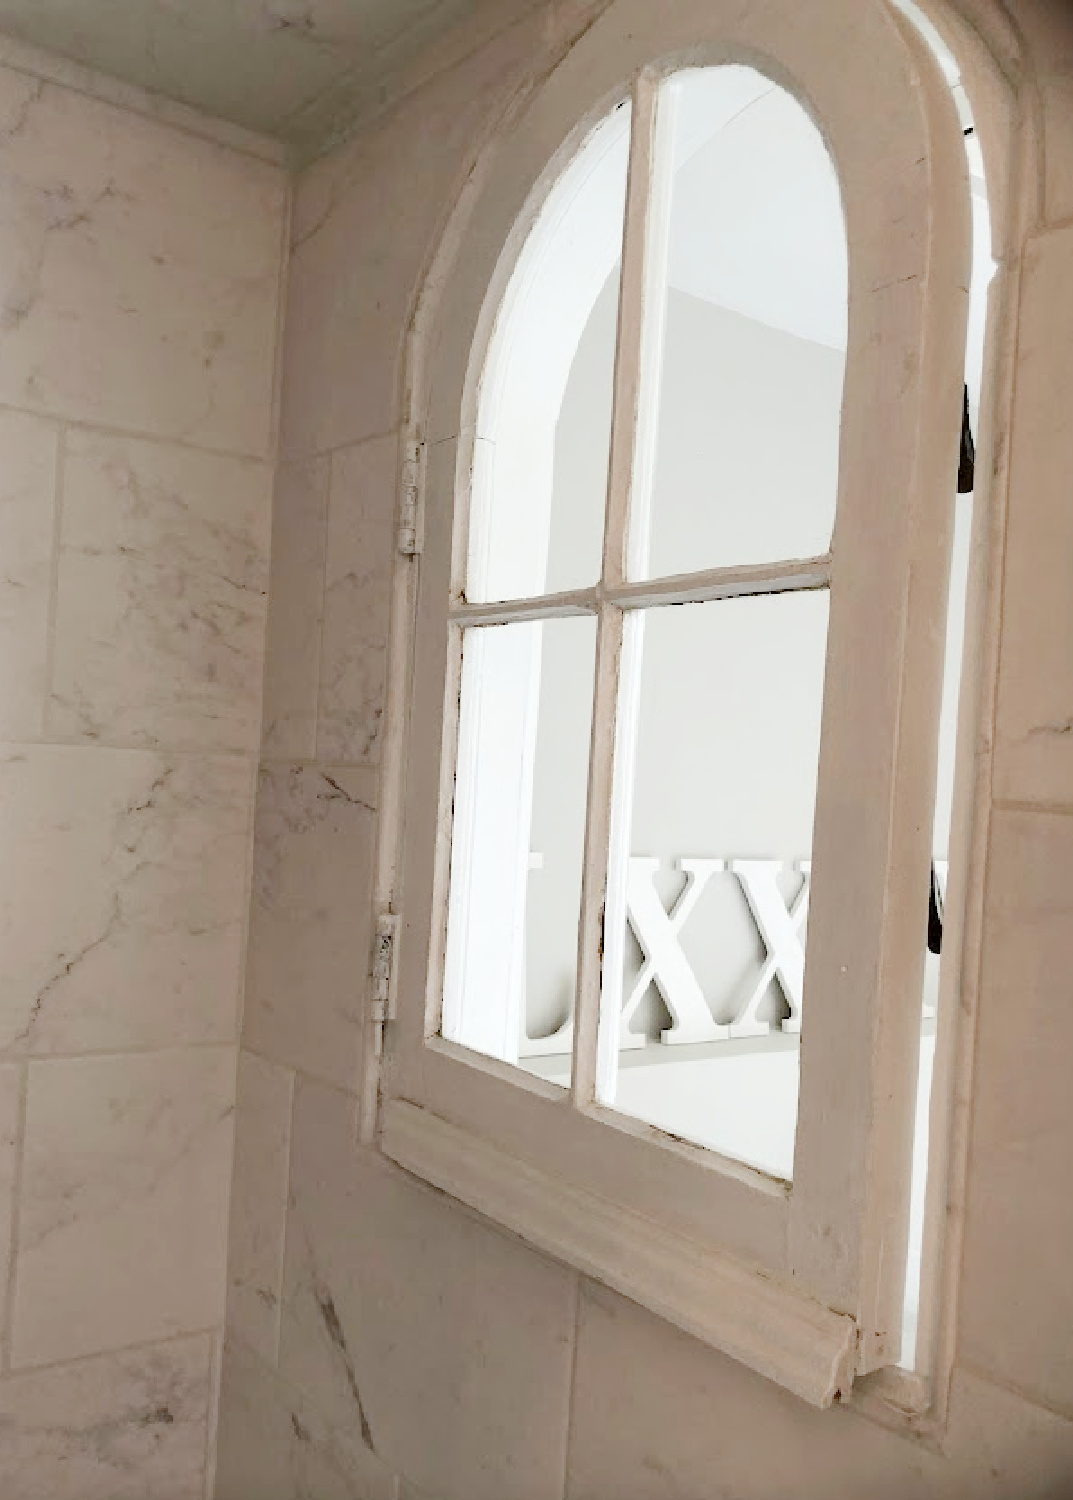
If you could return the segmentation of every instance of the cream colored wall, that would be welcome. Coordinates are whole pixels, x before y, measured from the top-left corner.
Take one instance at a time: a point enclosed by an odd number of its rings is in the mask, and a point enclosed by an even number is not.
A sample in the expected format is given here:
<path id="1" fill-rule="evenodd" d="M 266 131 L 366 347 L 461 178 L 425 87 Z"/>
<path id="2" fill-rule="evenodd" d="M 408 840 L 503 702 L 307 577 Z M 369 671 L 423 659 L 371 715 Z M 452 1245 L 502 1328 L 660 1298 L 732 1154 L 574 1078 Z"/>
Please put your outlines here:
<path id="1" fill-rule="evenodd" d="M 284 466 L 275 504 L 267 688 L 231 1237 L 229 1331 L 221 1409 L 218 1500 L 423 1496 L 428 1500 L 758 1500 L 944 1497 L 1014 1500 L 1073 1494 L 1073 1195 L 1069 1190 L 1068 1072 L 1073 1020 L 1066 993 L 1073 956 L 1073 597 L 1067 561 L 1073 550 L 1073 421 L 1073 20 L 1061 0 L 1017 4 L 1029 75 L 1024 97 L 1041 112 L 1043 193 L 1030 205 L 1012 426 L 997 445 L 1011 464 L 982 977 L 957 1356 L 947 1437 L 941 1454 L 883 1429 L 852 1411 L 817 1412 L 623 1300 L 523 1246 L 355 1145 L 363 994 L 375 830 L 401 361 L 413 296 L 485 131 L 565 26 L 564 8 L 523 23 L 437 75 L 348 146 L 305 173 L 298 188 L 285 345 Z M 994 17 L 986 0 L 962 0 L 960 11 Z"/>
<path id="2" fill-rule="evenodd" d="M 274 433 L 274 378 L 288 180 L 278 167 L 185 130 L 0 65 L 0 1494 L 7 1500 L 203 1500 L 225 1293 L 225 1250 L 255 762 L 260 724 Z"/>

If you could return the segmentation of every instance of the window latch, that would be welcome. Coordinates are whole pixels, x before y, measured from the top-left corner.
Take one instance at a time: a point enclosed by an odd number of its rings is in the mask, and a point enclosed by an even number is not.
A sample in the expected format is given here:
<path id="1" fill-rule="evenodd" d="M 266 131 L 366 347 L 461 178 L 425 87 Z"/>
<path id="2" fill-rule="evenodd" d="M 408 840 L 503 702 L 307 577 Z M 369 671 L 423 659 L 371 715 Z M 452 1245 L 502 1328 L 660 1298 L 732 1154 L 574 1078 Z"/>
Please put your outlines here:
<path id="1" fill-rule="evenodd" d="M 377 917 L 373 946 L 371 973 L 371 1018 L 374 1030 L 374 1048 L 376 1057 L 382 1055 L 385 1024 L 396 1019 L 396 987 L 395 980 L 398 922 L 398 916 L 392 913 L 380 913 Z"/>

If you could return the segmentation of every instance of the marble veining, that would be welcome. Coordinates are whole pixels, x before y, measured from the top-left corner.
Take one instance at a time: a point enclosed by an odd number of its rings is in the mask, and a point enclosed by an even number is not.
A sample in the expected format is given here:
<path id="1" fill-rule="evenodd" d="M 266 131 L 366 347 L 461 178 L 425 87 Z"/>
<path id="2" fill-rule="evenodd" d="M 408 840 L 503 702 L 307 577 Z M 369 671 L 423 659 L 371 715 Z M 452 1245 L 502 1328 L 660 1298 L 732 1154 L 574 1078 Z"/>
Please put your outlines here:
<path id="1" fill-rule="evenodd" d="M 234 1168 L 232 1178 L 228 1267 L 228 1324 L 261 1356 L 274 1362 L 278 1349 L 279 1317 L 288 1190 L 290 1133 L 295 1074 L 243 1050 L 239 1059 Z"/>
<path id="2" fill-rule="evenodd" d="M 273 505 L 271 570 L 270 576 L 262 744 L 265 756 L 290 759 L 313 759 L 316 751 L 316 721 L 324 599 L 324 580 L 327 513 L 332 462 L 328 456 L 300 464 L 281 466 L 277 472 Z"/>
<path id="3" fill-rule="evenodd" d="M 8 1500 L 147 1500 L 203 1500 L 206 1429 L 210 1396 L 211 1341 L 199 1336 L 85 1360 L 66 1366 L 0 1379 L 0 1493 Z"/>
<path id="4" fill-rule="evenodd" d="M 547 1500 L 562 1494 L 563 1452 L 555 1431 L 564 1424 L 575 1309 L 576 1277 L 469 1218 L 436 1195 L 414 1186 L 372 1154 L 354 1149 L 354 1104 L 344 1094 L 300 1077 L 295 1094 L 290 1197 L 279 1366 L 282 1377 L 305 1392 L 333 1433 L 363 1434 L 379 1457 L 432 1494 L 464 1494 L 474 1500 Z"/>
<path id="5" fill-rule="evenodd" d="M 34 411 L 170 437 L 243 454 L 267 457 L 271 433 L 273 366 L 285 178 L 281 170 L 141 118 L 133 129 L 130 116 L 115 107 L 3 68 L 0 80 L 0 401 Z"/>
<path id="6" fill-rule="evenodd" d="M 398 1500 L 397 1478 L 355 1435 L 335 1433 L 303 1391 L 292 1386 L 236 1339 L 229 1339 L 225 1348 L 221 1401 L 221 1422 L 215 1500 L 341 1500 Z"/>
<path id="7" fill-rule="evenodd" d="M 12 1365 L 21 1368 L 217 1325 L 224 1310 L 227 1207 L 233 1139 L 235 1053 L 233 1048 L 208 1048 L 127 1056 L 37 1062 L 30 1064 L 17 1257 L 17 1285 L 12 1332 Z"/>
<path id="8" fill-rule="evenodd" d="M 0 951 L 5 979 L 0 1001 L 0 1056 L 234 1041 L 236 1034 L 244 926 L 246 863 L 253 788 L 252 769 L 234 757 L 183 757 L 171 760 L 146 752 L 68 746 L 0 745 Z"/>
<path id="9" fill-rule="evenodd" d="M 263 1056 L 352 1089 L 358 1077 L 363 1017 L 361 975 L 369 972 L 376 784 L 375 773 L 363 768 L 268 764 L 260 770 L 243 1028 L 243 1043 Z"/>
<path id="10" fill-rule="evenodd" d="M 394 506 L 398 446 L 394 434 L 333 454 L 325 571 L 324 617 L 317 732 L 318 758 L 343 763 L 377 764 L 380 751 L 391 584 Z"/>
<path id="11" fill-rule="evenodd" d="M 57 427 L 52 423 L 14 412 L 0 412 L 0 602 L 0 738 L 38 738 L 42 731 L 45 702 L 57 452 Z"/>
<path id="12" fill-rule="evenodd" d="M 267 466 L 168 446 L 76 432 L 68 435 L 60 548 L 54 674 L 48 721 L 50 730 L 80 739 L 142 746 L 255 752 L 259 742 L 270 523 L 270 471 Z"/>

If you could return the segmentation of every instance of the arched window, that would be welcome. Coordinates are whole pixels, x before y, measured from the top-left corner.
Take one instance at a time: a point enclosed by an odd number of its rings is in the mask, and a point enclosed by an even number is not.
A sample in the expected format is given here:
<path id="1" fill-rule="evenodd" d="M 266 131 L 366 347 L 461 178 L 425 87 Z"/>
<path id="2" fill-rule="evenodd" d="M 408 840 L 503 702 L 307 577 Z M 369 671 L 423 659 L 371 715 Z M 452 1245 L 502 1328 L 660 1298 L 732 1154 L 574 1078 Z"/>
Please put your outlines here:
<path id="1" fill-rule="evenodd" d="M 821 1405 L 899 1357 L 951 540 L 963 410 L 970 227 L 968 173 L 954 101 L 928 49 L 882 5 L 829 0 L 803 14 L 790 0 L 748 8 L 617 0 L 531 101 L 475 180 L 425 341 L 422 406 L 424 524 L 406 777 L 397 1021 L 383 1078 L 382 1148 L 399 1162 Z"/>

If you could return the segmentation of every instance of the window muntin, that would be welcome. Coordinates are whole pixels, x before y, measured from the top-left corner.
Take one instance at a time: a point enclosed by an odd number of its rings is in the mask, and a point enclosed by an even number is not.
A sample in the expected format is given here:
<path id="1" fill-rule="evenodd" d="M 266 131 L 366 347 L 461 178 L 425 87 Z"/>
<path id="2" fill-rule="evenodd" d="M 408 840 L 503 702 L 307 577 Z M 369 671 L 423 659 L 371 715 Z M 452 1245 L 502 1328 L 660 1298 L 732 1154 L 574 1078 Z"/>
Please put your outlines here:
<path id="1" fill-rule="evenodd" d="M 602 588 L 570 603 L 620 639 L 616 677 L 618 735 L 608 861 L 597 1101 L 787 1179 L 791 1176 L 798 1079 L 789 1039 L 798 1034 L 827 622 L 825 553 L 833 526 L 848 293 L 845 236 L 837 180 L 820 135 L 799 104 L 754 68 L 727 66 L 674 72 L 660 84 L 654 135 L 639 392 L 626 539 L 628 578 L 683 575 L 677 608 L 613 596 L 615 560 L 604 558 Z M 574 999 L 581 874 L 582 699 L 594 680 L 591 649 L 565 654 L 554 682 L 538 689 L 541 625 L 517 620 L 465 629 L 442 1036 L 568 1085 Z M 581 577 L 594 543 L 593 498 L 607 489 L 614 306 L 622 262 L 605 272 L 625 202 L 619 179 L 623 110 L 594 130 L 536 221 L 500 311 L 481 391 L 466 587 L 466 600 L 547 594 Z M 555 820 L 541 800 L 549 847 L 533 837 L 535 743 L 559 732 L 574 745 L 560 789 L 571 814 Z M 699 859 L 708 863 L 687 877 L 706 908 L 694 921 L 689 951 L 660 916 L 656 886 Z M 553 287 L 569 271 L 571 290 L 551 335 L 546 325 Z M 769 574 L 763 564 L 813 558 L 808 576 Z M 655 981 L 636 992 L 638 944 Z M 645 1050 L 623 1077 L 619 1051 Z M 592 308 L 582 323 L 575 266 Z M 652 936 L 663 937 L 662 961 L 653 968 Z M 568 327 L 576 345 L 569 364 L 562 355 Z M 745 580 L 730 574 L 742 562 L 757 569 Z M 688 1043 L 710 1055 L 666 1053 Z M 735 599 L 712 599 L 730 583 Z M 711 884 L 711 861 L 726 867 Z"/>

